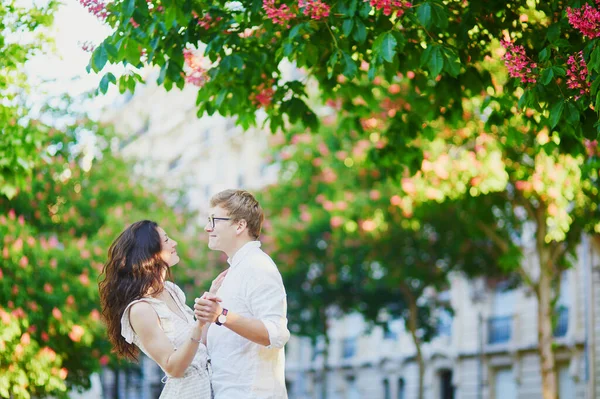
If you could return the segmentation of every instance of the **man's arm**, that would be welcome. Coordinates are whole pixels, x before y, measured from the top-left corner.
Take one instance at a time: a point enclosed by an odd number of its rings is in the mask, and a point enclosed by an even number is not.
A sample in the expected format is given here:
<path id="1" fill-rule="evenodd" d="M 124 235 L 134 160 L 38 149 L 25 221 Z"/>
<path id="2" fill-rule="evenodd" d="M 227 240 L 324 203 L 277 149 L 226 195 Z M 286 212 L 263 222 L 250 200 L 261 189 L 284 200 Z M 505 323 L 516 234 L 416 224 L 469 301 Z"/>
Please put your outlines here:
<path id="1" fill-rule="evenodd" d="M 289 339 L 290 334 L 287 328 L 287 320 L 286 316 L 287 306 L 285 290 L 278 272 L 262 274 L 246 282 L 245 295 L 250 312 L 254 317 L 243 316 L 230 311 L 227 315 L 227 322 L 223 325 L 239 335 L 255 343 L 269 347 L 282 348 Z M 201 298 L 196 300 L 195 312 L 198 319 L 208 323 L 213 323 L 222 312 L 222 307 L 206 294 Z M 216 325 L 210 328 L 221 328 Z"/>
<path id="2" fill-rule="evenodd" d="M 229 311 L 227 315 L 227 322 L 220 327 L 225 327 L 245 338 L 255 343 L 265 346 L 270 346 L 269 333 L 263 322 L 257 319 L 245 317 L 233 312 Z M 194 309 L 197 319 L 203 322 L 210 323 L 214 323 L 218 317 L 222 312 L 222 308 L 220 304 L 212 299 L 213 297 L 210 293 L 206 293 L 200 298 L 196 299 Z M 217 326 L 211 326 L 211 328 L 220 328 Z"/>

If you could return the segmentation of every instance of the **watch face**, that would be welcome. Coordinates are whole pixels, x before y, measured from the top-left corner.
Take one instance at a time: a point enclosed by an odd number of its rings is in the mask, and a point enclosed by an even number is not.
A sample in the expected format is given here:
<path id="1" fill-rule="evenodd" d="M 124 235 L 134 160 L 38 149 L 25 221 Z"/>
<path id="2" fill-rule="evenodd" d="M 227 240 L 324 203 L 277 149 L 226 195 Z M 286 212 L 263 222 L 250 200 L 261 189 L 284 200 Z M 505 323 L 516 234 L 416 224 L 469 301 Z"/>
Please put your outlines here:
<path id="1" fill-rule="evenodd" d="M 218 316 L 218 319 L 219 323 L 224 324 L 226 321 L 226 316 L 222 314 Z"/>

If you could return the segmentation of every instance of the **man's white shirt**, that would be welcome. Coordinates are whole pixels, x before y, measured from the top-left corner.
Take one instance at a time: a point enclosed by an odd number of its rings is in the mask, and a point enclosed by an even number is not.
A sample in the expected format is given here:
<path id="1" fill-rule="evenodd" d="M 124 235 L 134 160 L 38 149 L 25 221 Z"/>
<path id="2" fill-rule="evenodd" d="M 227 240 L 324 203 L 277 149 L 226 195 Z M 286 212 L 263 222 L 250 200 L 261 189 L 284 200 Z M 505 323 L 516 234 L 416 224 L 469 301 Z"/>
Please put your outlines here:
<path id="1" fill-rule="evenodd" d="M 284 373 L 285 362 L 284 347 L 290 336 L 287 326 L 287 307 L 286 294 L 281 275 L 272 259 L 260 249 L 261 242 L 252 240 L 241 248 L 228 261 L 231 266 L 216 296 L 222 299 L 221 306 L 242 316 L 259 320 L 263 322 L 269 334 L 270 345 L 266 347 L 252 342 L 223 326 L 211 325 L 208 332 L 207 344 L 213 368 L 212 383 L 216 399 L 276 399 L 287 398 Z"/>

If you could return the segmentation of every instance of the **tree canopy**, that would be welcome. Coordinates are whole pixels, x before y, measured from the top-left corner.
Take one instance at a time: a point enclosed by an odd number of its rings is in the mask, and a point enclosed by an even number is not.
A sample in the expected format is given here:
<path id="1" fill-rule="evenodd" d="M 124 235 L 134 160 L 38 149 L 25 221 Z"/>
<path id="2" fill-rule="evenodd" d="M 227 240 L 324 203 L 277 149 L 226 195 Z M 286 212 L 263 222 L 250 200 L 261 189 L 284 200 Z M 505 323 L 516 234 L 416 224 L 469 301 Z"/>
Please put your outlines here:
<path id="1" fill-rule="evenodd" d="M 198 86 L 198 115 L 218 113 L 235 116 L 238 124 L 247 127 L 255 122 L 258 108 L 265 113 L 272 132 L 298 121 L 315 131 L 320 121 L 307 97 L 315 85 L 319 99 L 339 101 L 338 113 L 346 120 L 343 129 L 365 133 L 364 124 L 381 104 L 381 91 L 402 97 L 407 102 L 398 112 L 389 115 L 378 130 L 385 137 L 389 153 L 386 161 L 414 167 L 413 158 L 422 159 L 422 154 L 415 140 L 436 137 L 435 121 L 441 119 L 451 128 L 463 127 L 466 111 L 464 102 L 477 99 L 477 106 L 469 111 L 480 115 L 488 127 L 502 130 L 506 140 L 515 141 L 522 134 L 506 127 L 506 120 L 516 116 L 526 125 L 545 126 L 559 139 L 548 143 L 568 153 L 584 153 L 587 147 L 597 152 L 599 95 L 597 75 L 600 70 L 599 25 L 597 6 L 579 0 L 538 2 L 530 0 L 472 2 L 427 0 L 423 1 L 345 0 L 332 4 L 319 0 L 293 1 L 255 0 L 249 3 L 231 1 L 205 2 L 198 0 L 118 0 L 107 4 L 97 1 L 92 11 L 113 28 L 113 34 L 95 48 L 89 67 L 100 72 L 109 63 L 124 63 L 130 70 L 119 78 L 108 72 L 99 84 L 104 92 L 112 81 L 122 90 L 133 90 L 140 80 L 139 69 L 149 65 L 159 67 L 158 83 L 169 89 L 175 85 L 193 84 Z M 381 152 L 375 152 L 378 160 L 383 161 Z"/>

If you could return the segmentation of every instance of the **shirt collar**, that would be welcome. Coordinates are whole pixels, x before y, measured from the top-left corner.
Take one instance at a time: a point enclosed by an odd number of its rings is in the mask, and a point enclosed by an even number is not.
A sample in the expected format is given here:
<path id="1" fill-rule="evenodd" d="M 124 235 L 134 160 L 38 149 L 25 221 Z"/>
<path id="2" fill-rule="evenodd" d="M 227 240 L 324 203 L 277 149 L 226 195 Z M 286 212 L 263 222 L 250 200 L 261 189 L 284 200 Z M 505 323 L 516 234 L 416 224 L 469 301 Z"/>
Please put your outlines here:
<path id="1" fill-rule="evenodd" d="M 230 267 L 234 267 L 239 264 L 248 253 L 255 248 L 261 248 L 261 241 L 250 241 L 245 244 L 236 252 L 232 258 L 228 258 L 227 261 L 230 265 Z"/>

